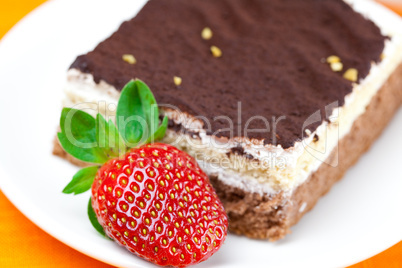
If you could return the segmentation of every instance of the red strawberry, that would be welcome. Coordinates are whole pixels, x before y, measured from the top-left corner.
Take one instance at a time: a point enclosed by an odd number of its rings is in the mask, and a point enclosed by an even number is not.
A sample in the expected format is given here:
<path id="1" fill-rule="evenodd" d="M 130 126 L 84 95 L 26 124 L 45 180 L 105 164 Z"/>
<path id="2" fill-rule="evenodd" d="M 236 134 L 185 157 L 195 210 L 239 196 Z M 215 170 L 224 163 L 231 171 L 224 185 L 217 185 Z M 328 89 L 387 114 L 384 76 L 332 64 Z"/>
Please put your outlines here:
<path id="1" fill-rule="evenodd" d="M 137 255 L 162 266 L 168 265 L 182 267 L 204 261 L 217 251 L 226 238 L 228 221 L 222 205 L 210 184 L 209 179 L 192 157 L 170 145 L 157 143 L 133 149 L 123 157 L 119 159 L 110 160 L 99 169 L 92 187 L 92 206 L 100 223 L 107 235 Z"/>
<path id="2" fill-rule="evenodd" d="M 146 84 L 139 80 L 132 80 L 122 89 L 116 112 L 116 126 L 111 119 L 107 120 L 99 113 L 95 118 L 83 111 L 64 107 L 60 119 L 59 142 L 65 151 L 77 159 L 92 164 L 77 172 L 62 192 L 68 194 L 80 194 L 92 188 L 92 197 L 88 206 L 88 216 L 95 229 L 102 234 L 106 234 L 135 254 L 157 264 L 182 267 L 204 261 L 218 250 L 227 235 L 227 216 L 205 173 L 201 170 L 193 158 L 171 146 L 159 143 L 140 146 L 162 139 L 168 126 L 168 119 L 165 115 L 160 124 L 158 107 L 155 98 Z M 125 154 L 126 149 L 130 149 L 129 153 Z"/>

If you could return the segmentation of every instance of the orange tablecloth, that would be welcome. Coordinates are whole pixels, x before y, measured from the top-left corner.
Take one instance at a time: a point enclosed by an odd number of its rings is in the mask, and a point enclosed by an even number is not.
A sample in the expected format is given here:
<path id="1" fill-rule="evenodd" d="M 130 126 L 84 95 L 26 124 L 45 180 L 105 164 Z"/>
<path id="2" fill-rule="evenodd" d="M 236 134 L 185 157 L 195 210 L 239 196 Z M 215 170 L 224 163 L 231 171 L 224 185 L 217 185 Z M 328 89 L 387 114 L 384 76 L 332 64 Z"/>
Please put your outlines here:
<path id="1" fill-rule="evenodd" d="M 84 255 L 60 242 L 47 234 L 32 223 L 12 205 L 10 201 L 0 191 L 0 267 L 60 267 L 112 267 Z M 0 38 L 18 21 L 24 16 L 46 0 L 0 0 Z M 380 254 L 356 265 L 351 268 L 398 267 L 402 267 L 402 242 Z M 401 16 L 402 14 L 402 9 L 399 9 Z"/>

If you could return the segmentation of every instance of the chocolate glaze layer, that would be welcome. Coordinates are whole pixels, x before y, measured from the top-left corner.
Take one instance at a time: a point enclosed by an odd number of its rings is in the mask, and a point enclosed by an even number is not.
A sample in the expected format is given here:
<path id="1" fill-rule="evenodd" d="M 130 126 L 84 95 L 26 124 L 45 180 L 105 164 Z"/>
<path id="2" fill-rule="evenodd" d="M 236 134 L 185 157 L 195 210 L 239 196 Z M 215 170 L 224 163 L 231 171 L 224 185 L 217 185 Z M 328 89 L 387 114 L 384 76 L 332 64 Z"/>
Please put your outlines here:
<path id="1" fill-rule="evenodd" d="M 344 79 L 341 72 L 333 72 L 322 59 L 334 54 L 341 58 L 344 68 L 357 68 L 360 80 L 367 76 L 372 62 L 379 62 L 385 39 L 378 27 L 340 0 L 169 0 L 150 0 L 135 18 L 122 24 L 119 30 L 89 53 L 78 57 L 71 67 L 93 75 L 96 82 L 103 80 L 120 90 L 131 78 L 139 78 L 148 84 L 154 93 L 159 104 L 172 104 L 191 114 L 205 117 L 211 125 L 205 127 L 209 133 L 222 137 L 245 137 L 263 140 L 265 144 L 279 144 L 288 149 L 303 137 L 305 120 L 317 110 L 321 111 L 323 119 L 307 126 L 313 132 L 325 118 L 325 106 L 337 101 L 339 106 L 344 105 L 344 98 L 352 89 L 352 83 Z M 224 52 L 221 58 L 213 58 L 210 52 L 210 45 L 218 46 Z M 213 32 L 212 40 L 203 40 L 200 33 L 204 27 L 210 27 Z M 134 66 L 122 61 L 122 54 L 133 54 L 138 61 Z M 173 84 L 173 76 L 179 76 L 184 80 L 180 86 Z M 232 120 L 233 126 L 224 118 L 215 116 L 226 116 Z M 238 116 L 238 102 L 241 102 L 241 117 Z M 277 122 L 275 132 L 272 122 L 273 116 Z"/>
<path id="2" fill-rule="evenodd" d="M 200 139 L 199 133 L 197 132 L 195 132 L 185 128 L 183 125 L 175 123 L 175 121 L 171 119 L 168 119 L 168 128 L 171 130 L 176 131 L 174 132 L 179 133 L 181 132 L 190 136 L 195 139 Z M 161 122 L 163 119 L 163 117 L 160 117 Z"/>
<path id="3" fill-rule="evenodd" d="M 229 158 L 230 156 L 230 154 L 235 154 L 240 155 L 250 160 L 253 160 L 254 159 L 253 155 L 249 154 L 245 152 L 243 147 L 242 146 L 238 146 L 236 147 L 232 147 L 228 153 L 227 154 Z"/>

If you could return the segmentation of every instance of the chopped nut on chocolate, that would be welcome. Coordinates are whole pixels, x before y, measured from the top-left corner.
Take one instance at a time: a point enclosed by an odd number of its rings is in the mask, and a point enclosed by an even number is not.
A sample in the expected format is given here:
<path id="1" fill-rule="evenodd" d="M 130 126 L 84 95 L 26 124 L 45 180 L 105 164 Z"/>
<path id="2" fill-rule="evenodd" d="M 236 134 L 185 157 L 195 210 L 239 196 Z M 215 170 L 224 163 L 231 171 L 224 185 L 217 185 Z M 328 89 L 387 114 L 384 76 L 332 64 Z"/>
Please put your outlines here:
<path id="1" fill-rule="evenodd" d="M 174 76 L 173 79 L 175 85 L 177 86 L 181 85 L 182 81 L 182 78 L 177 76 Z"/>
<path id="2" fill-rule="evenodd" d="M 208 27 L 205 27 L 202 31 L 201 35 L 204 40 L 210 40 L 212 38 L 213 34 L 212 30 Z"/>
<path id="3" fill-rule="evenodd" d="M 222 56 L 222 52 L 220 48 L 219 50 L 219 48 L 215 46 L 211 46 L 210 50 L 211 50 L 212 55 L 215 57 L 220 57 Z"/>
<path id="4" fill-rule="evenodd" d="M 136 64 L 136 60 L 134 56 L 130 54 L 124 54 L 122 57 L 122 59 L 126 62 L 130 64 Z"/>
<path id="5" fill-rule="evenodd" d="M 330 64 L 334 63 L 341 62 L 340 58 L 338 56 L 332 55 L 333 56 L 329 56 L 327 59 L 327 63 L 331 63 Z"/>
<path id="6" fill-rule="evenodd" d="M 334 62 L 330 64 L 330 66 L 332 70 L 332 71 L 337 72 L 342 71 L 343 67 L 343 64 L 340 62 Z"/>
<path id="7" fill-rule="evenodd" d="M 350 68 L 344 73 L 343 77 L 348 80 L 354 82 L 356 82 L 358 78 L 358 70 L 354 68 Z"/>

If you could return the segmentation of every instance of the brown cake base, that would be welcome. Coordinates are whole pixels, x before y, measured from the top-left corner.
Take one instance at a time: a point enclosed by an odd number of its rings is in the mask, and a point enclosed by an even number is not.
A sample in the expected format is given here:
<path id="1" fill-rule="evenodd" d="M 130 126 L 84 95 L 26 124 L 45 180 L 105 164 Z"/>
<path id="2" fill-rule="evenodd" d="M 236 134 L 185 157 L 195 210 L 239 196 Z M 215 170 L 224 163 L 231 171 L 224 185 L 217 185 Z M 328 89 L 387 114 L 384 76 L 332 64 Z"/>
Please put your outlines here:
<path id="1" fill-rule="evenodd" d="M 318 170 L 311 175 L 308 180 L 297 188 L 290 197 L 282 193 L 271 195 L 262 195 L 254 193 L 246 192 L 238 188 L 226 185 L 214 177 L 210 178 L 229 216 L 229 230 L 237 234 L 245 235 L 252 238 L 267 239 L 274 241 L 282 238 L 290 232 L 290 227 L 298 222 L 301 217 L 314 206 L 320 197 L 327 193 L 334 183 L 342 178 L 344 174 L 370 146 L 386 126 L 402 102 L 402 64 L 392 75 L 372 100 L 365 113 L 356 120 L 349 134 L 340 140 L 338 147 L 330 154 L 329 159 L 335 158 L 338 153 L 338 163 L 336 167 L 323 163 Z M 64 152 L 56 138 L 53 154 L 62 157 L 79 166 L 87 166 L 87 164 L 72 157 Z M 298 211 L 304 202 L 305 207 L 302 211 Z"/>

